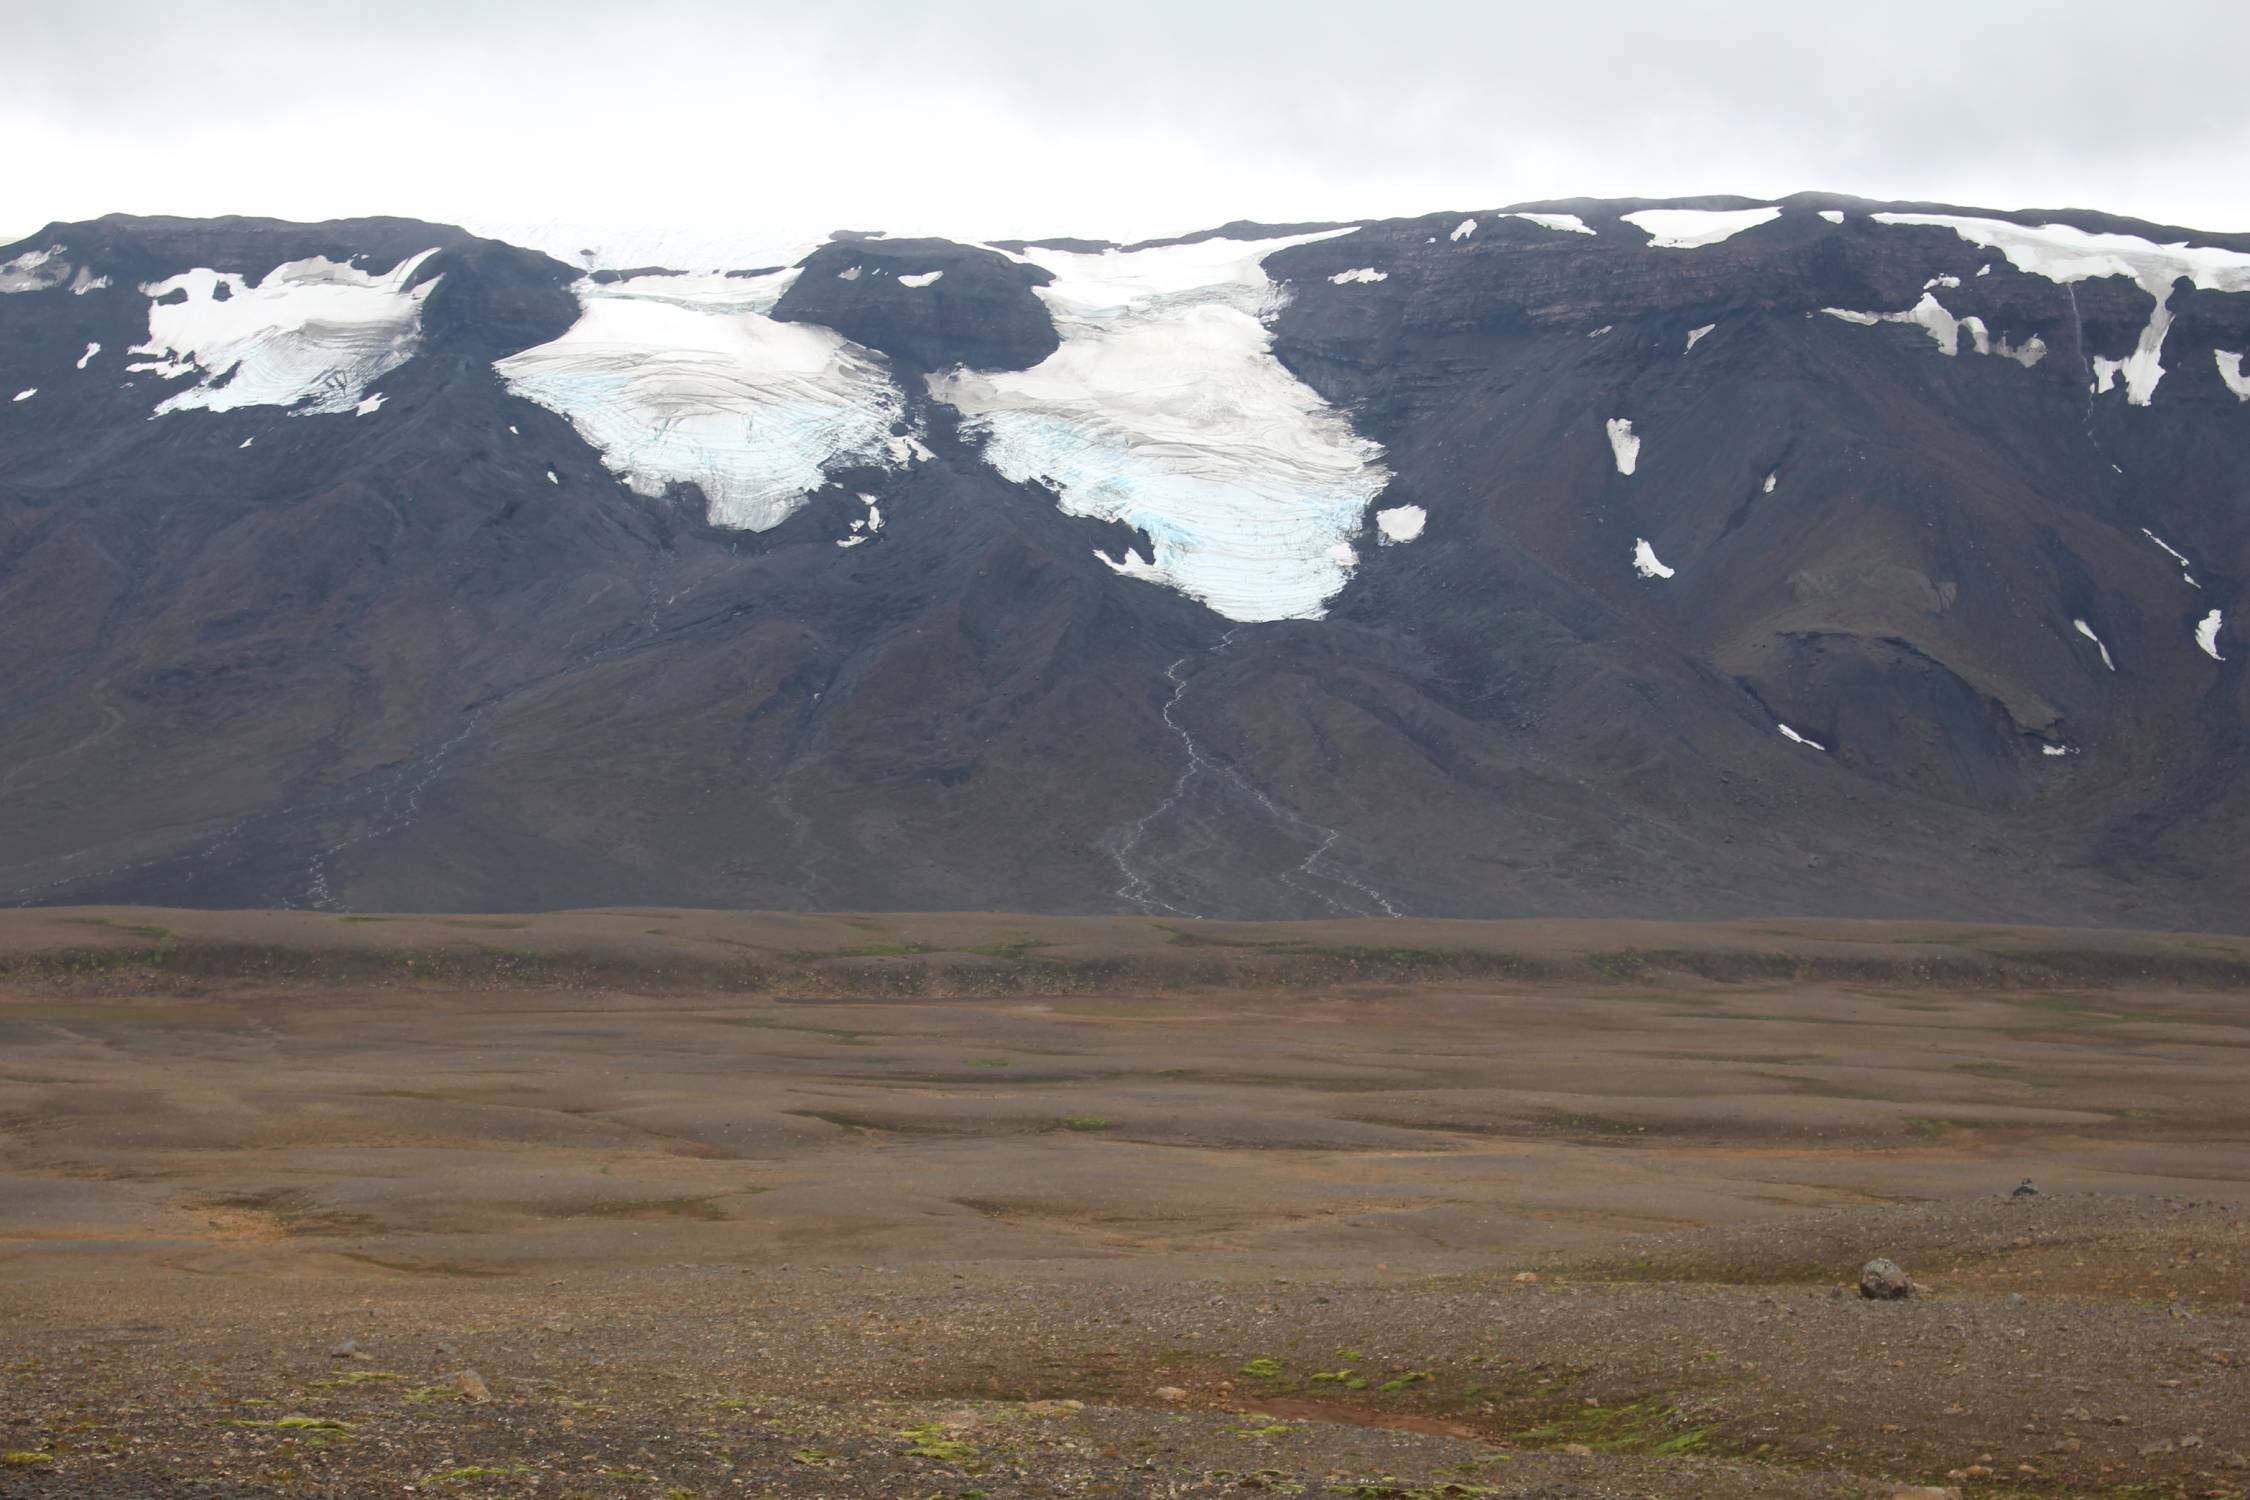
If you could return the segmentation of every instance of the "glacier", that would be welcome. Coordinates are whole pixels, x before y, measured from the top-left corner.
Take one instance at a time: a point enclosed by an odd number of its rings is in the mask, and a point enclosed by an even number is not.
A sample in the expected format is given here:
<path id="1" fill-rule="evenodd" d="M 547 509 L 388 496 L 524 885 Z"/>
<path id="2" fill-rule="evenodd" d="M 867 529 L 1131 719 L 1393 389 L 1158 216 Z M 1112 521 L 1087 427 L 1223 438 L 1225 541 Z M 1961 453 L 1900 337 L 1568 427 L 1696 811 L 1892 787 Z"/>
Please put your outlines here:
<path id="1" fill-rule="evenodd" d="M 1045 483 L 1068 513 L 1124 522 L 1149 534 L 1154 556 L 1109 563 L 1119 571 L 1176 588 L 1236 622 L 1318 618 L 1349 576 L 1367 508 L 1389 481 L 1380 449 L 1274 359 L 1267 322 L 1287 294 L 1262 268 L 1265 258 L 1281 249 L 1353 232 L 1345 229 L 1250 241 L 1218 238 L 1131 251 L 1080 252 L 1028 246 L 1019 256 L 1055 278 L 1037 291 L 1054 320 L 1062 345 L 1043 362 L 1024 371 L 945 371 L 927 377 L 931 394 L 962 412 L 967 428 L 986 437 L 985 459 L 1011 480 Z"/>
<path id="2" fill-rule="evenodd" d="M 563 416 L 601 456 L 606 466 L 638 494 L 659 497 L 675 482 L 701 488 L 713 525 L 762 532 L 789 517 L 837 464 L 903 468 L 928 450 L 892 434 L 904 421 L 903 396 L 882 358 L 818 324 L 776 322 L 769 313 L 799 272 L 791 268 L 758 276 L 659 273 L 576 284 L 582 316 L 561 338 L 505 358 L 495 366 L 512 391 Z"/>
<path id="3" fill-rule="evenodd" d="M 283 263 L 254 284 L 242 275 L 199 267 L 139 288 L 150 299 L 148 340 L 128 352 L 145 358 L 126 367 L 164 380 L 199 375 L 197 383 L 158 402 L 154 416 L 193 409 L 223 412 L 259 404 L 289 408 L 298 414 L 341 413 L 358 409 L 368 385 L 407 361 L 419 346 L 421 306 L 441 277 L 414 284 L 414 278 L 437 249 L 432 246 L 382 274 L 318 257 Z"/>

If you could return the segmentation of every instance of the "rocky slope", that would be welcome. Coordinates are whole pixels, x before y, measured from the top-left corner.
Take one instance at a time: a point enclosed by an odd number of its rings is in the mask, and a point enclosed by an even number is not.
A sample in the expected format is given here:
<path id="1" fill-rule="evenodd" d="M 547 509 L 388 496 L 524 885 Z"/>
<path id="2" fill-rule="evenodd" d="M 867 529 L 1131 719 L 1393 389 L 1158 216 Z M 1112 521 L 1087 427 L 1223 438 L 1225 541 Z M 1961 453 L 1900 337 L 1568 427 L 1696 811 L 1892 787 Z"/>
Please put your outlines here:
<path id="1" fill-rule="evenodd" d="M 2239 929 L 2244 925 L 2246 489 L 2250 484 L 2250 241 L 2073 213 L 2021 214 L 1807 196 L 1777 202 L 1550 203 L 1349 226 L 1237 226 L 1156 246 L 974 245 L 842 234 L 790 267 L 590 268 L 432 224 L 102 219 L 0 247 L 0 722 L 0 896 L 13 901 L 482 909 L 604 904 L 1121 910 L 1184 915 L 1913 914 Z"/>

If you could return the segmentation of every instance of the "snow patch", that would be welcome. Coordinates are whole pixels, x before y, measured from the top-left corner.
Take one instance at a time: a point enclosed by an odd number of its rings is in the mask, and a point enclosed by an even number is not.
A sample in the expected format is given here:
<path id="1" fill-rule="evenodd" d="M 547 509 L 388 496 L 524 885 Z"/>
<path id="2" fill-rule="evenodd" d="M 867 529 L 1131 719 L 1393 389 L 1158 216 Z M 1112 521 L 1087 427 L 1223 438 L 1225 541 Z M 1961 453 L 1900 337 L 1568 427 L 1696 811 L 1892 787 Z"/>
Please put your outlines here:
<path id="1" fill-rule="evenodd" d="M 694 483 L 706 498 L 712 525 L 763 531 L 781 522 L 821 485 L 828 466 L 849 463 L 901 466 L 890 430 L 903 419 L 903 398 L 881 358 L 817 324 L 776 322 L 768 314 L 799 273 L 793 268 L 756 277 L 657 274 L 576 285 L 582 316 L 559 340 L 504 358 L 495 366 L 512 391 L 564 416 L 618 477 L 637 493 L 658 498 L 674 483 Z"/>
<path id="2" fill-rule="evenodd" d="M 1676 570 L 1662 563 L 1649 542 L 1644 539 L 1636 539 L 1634 551 L 1634 568 L 1643 579 L 1668 579 L 1674 577 Z"/>
<path id="3" fill-rule="evenodd" d="M 355 414 L 362 417 L 373 414 L 381 408 L 387 398 L 384 393 L 375 393 L 360 401 L 355 408 Z"/>
<path id="4" fill-rule="evenodd" d="M 1387 279 L 1387 273 L 1370 267 L 1363 267 L 1336 273 L 1328 278 L 1332 284 L 1342 285 L 1356 283 L 1369 284 L 1380 282 Z"/>
<path id="5" fill-rule="evenodd" d="M 1688 331 L 1684 352 L 1693 350 L 1697 342 L 1712 332 L 1715 328 L 1716 324 L 1707 324 Z"/>
<path id="6" fill-rule="evenodd" d="M 2195 641 L 2202 651 L 2216 661 L 2227 660 L 2218 650 L 2218 636 L 2223 624 L 2223 615 L 2221 609 L 2213 608 L 2195 627 Z"/>
<path id="7" fill-rule="evenodd" d="M 33 387 L 22 390 L 15 394 L 12 400 L 17 403 L 24 402 L 34 397 L 37 393 L 38 387 Z"/>
<path id="8" fill-rule="evenodd" d="M 245 450 L 251 447 L 255 441 L 254 436 L 245 438 L 238 446 L 238 450 Z"/>
<path id="9" fill-rule="evenodd" d="M 1833 210 L 1824 210 L 1819 212 L 1818 216 L 1832 224 L 1839 224 L 1843 223 L 1845 216 L 1841 211 Z"/>
<path id="10" fill-rule="evenodd" d="M 1714 244 L 1780 217 L 1782 210 L 1777 206 L 1740 210 L 1660 209 L 1644 210 L 1622 216 L 1625 221 L 1649 234 L 1651 247 L 1689 249 Z"/>
<path id="11" fill-rule="evenodd" d="M 1578 216 L 1567 214 L 1519 212 L 1507 216 L 1525 220 L 1552 231 L 1593 235 L 1597 232 L 1586 225 Z"/>
<path id="12" fill-rule="evenodd" d="M 2244 368 L 2244 353 L 2237 351 L 2213 350 L 2219 375 L 2226 388 L 2240 400 L 2250 402 L 2250 375 L 2246 375 Z"/>
<path id="13" fill-rule="evenodd" d="M 1633 433 L 1631 420 L 1623 418 L 1612 418 L 1607 421 L 1605 428 L 1618 472 L 1629 477 L 1634 473 L 1642 440 Z"/>
<path id="14" fill-rule="evenodd" d="M 1589 339 L 1602 337 L 1613 331 L 1613 325 L 1602 325 L 1586 334 Z"/>
<path id="15" fill-rule="evenodd" d="M 61 285 L 69 278 L 71 267 L 63 258 L 68 253 L 66 246 L 54 245 L 44 249 L 28 251 L 0 265 L 0 294 L 46 290 Z"/>
<path id="16" fill-rule="evenodd" d="M 1478 221 L 1474 218 L 1470 218 L 1463 221 L 1451 231 L 1448 237 L 1450 241 L 1457 242 L 1473 236 L 1478 226 Z"/>
<path id="17" fill-rule="evenodd" d="M 2096 645 L 2105 668 L 2115 672 L 2114 664 L 2106 645 L 2085 619 L 2075 617 L 2072 623 L 2077 632 Z"/>
<path id="18" fill-rule="evenodd" d="M 2041 744 L 2041 755 L 2048 757 L 2064 757 L 2079 753 L 2076 747 L 2065 744 Z"/>
<path id="19" fill-rule="evenodd" d="M 90 361 L 100 352 L 102 345 L 97 342 L 89 342 L 86 346 L 85 351 L 76 363 L 76 368 L 80 370 L 86 369 Z"/>
<path id="20" fill-rule="evenodd" d="M 2201 587 L 2188 571 L 2193 566 L 2191 560 L 2185 555 L 2172 547 L 2148 528 L 2142 527 L 2143 535 L 2177 561 L 2181 566 L 2183 579 L 2192 586 Z"/>
<path id="21" fill-rule="evenodd" d="M 1426 512 L 1422 506 L 1406 505 L 1378 511 L 1375 516 L 1376 525 L 1383 545 L 1411 542 L 1423 534 L 1426 523 Z"/>
<path id="22" fill-rule="evenodd" d="M 2000 251 L 2019 270 L 2064 285 L 2095 278 L 2124 276 L 2150 294 L 2153 304 L 2151 315 L 2130 356 L 2095 359 L 2094 394 L 2108 393 L 2122 379 L 2129 405 L 2148 406 L 2165 371 L 2161 361 L 2162 346 L 2173 319 L 2170 301 L 2175 281 L 2184 278 L 2201 290 L 2250 292 L 2250 253 L 2184 243 L 2162 245 L 2135 235 L 2087 231 L 2060 224 L 2026 226 L 1993 219 L 1944 215 L 1880 213 L 1871 217 L 1884 224 L 1949 228 L 1966 241 Z"/>
<path id="23" fill-rule="evenodd" d="M 1769 494 L 1774 492 L 1778 479 L 1778 469 L 1769 473 L 1763 483 L 1763 492 Z"/>
<path id="24" fill-rule="evenodd" d="M 862 266 L 854 265 L 837 273 L 837 279 L 852 281 L 859 279 L 862 273 Z"/>
<path id="25" fill-rule="evenodd" d="M 2048 352 L 2043 340 L 2039 335 L 2033 334 L 2020 346 L 2013 345 L 2006 337 L 1995 340 L 1989 352 L 1998 356 L 2010 359 L 2027 369 L 2037 364 Z"/>
<path id="26" fill-rule="evenodd" d="M 545 477 L 550 484 L 559 486 L 560 480 L 556 472 L 552 469 L 545 470 Z"/>
<path id="27" fill-rule="evenodd" d="M 1785 723 L 1777 723 L 1777 728 L 1784 737 L 1795 743 L 1820 751 L 1826 752 L 1826 745 L 1804 736 Z"/>
<path id="28" fill-rule="evenodd" d="M 2029 368 L 2046 354 L 2046 346 L 2036 334 L 2019 347 L 2013 345 L 2004 337 L 1995 342 L 1982 319 L 1973 315 L 1957 318 L 1927 289 L 1913 307 L 1901 312 L 1878 313 L 1830 307 L 1820 309 L 1826 315 L 1861 326 L 1874 326 L 1885 323 L 1911 324 L 1923 328 L 1944 356 L 1953 357 L 1959 354 L 1961 335 L 1967 333 L 1973 352 L 1982 355 L 1998 354 Z"/>
<path id="29" fill-rule="evenodd" d="M 140 288 L 151 299 L 148 341 L 129 350 L 151 358 L 126 368 L 170 378 L 199 373 L 198 383 L 159 402 L 155 415 L 190 409 L 226 411 L 259 404 L 291 408 L 296 414 L 341 413 L 356 409 L 368 384 L 402 365 L 419 347 L 421 305 L 441 278 L 408 285 L 435 250 L 434 246 L 378 276 L 320 256 L 284 263 L 253 285 L 242 276 L 201 267 Z M 161 300 L 184 292 L 184 301 Z"/>
<path id="30" fill-rule="evenodd" d="M 900 285 L 917 289 L 929 286 L 942 278 L 944 272 L 940 270 L 924 273 L 898 276 L 897 280 Z"/>
<path id="31" fill-rule="evenodd" d="M 1957 356 L 1960 333 L 1965 329 L 1970 332 L 1977 353 L 1990 353 L 1989 339 L 1981 319 L 1956 319 L 1930 292 L 1925 292 L 1913 307 L 1902 312 L 1876 313 L 1829 307 L 1820 310 L 1827 315 L 1862 326 L 1873 326 L 1883 323 L 1913 324 L 1922 327 L 1946 356 Z"/>
<path id="32" fill-rule="evenodd" d="M 1081 253 L 1034 246 L 1021 256 L 1055 278 L 1037 291 L 1063 340 L 1056 352 L 1028 371 L 945 372 L 928 377 L 932 396 L 955 406 L 986 439 L 984 458 L 1012 481 L 1046 483 L 1068 513 L 1122 521 L 1150 534 L 1154 557 L 1109 566 L 1181 590 L 1234 621 L 1318 617 L 1349 574 L 1348 539 L 1359 532 L 1367 506 L 1388 482 L 1381 451 L 1273 358 L 1266 321 L 1287 296 L 1263 271 L 1263 259 L 1281 249 L 1355 232 L 1347 228 L 1253 242 L 1219 239 L 1127 252 Z"/>
<path id="33" fill-rule="evenodd" d="M 885 450 L 894 467 L 905 468 L 916 462 L 926 462 L 934 459 L 934 453 L 914 434 L 886 436 L 885 440 Z"/>

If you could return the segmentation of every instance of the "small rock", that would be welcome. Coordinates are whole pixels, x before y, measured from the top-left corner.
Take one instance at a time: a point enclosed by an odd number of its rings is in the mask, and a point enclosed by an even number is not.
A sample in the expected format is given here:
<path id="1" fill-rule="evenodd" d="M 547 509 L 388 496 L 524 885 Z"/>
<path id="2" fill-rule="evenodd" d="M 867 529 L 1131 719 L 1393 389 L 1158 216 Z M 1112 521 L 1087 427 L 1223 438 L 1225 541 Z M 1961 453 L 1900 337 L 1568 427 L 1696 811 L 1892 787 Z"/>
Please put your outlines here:
<path id="1" fill-rule="evenodd" d="M 1905 1272 L 1894 1262 L 1886 1258 L 1878 1258 L 1867 1263 L 1862 1269 L 1859 1282 L 1861 1297 L 1873 1300 L 1895 1300 L 1909 1298 L 1913 1293 L 1913 1284 Z"/>
<path id="2" fill-rule="evenodd" d="M 2168 1439 L 2162 1439 L 2142 1446 L 2138 1450 L 2140 1457 L 2153 1457 L 2169 1454 L 2174 1451 L 2174 1444 Z"/>
<path id="3" fill-rule="evenodd" d="M 1158 1399 L 1169 1402 L 1184 1402 L 1188 1397 L 1188 1392 L 1183 1388 L 1168 1385 L 1156 1388 L 1154 1394 Z"/>
<path id="4" fill-rule="evenodd" d="M 2006 1300 L 2006 1305 L 2012 1308 L 2019 1308 L 2027 1305 L 2028 1299 L 2021 1292 L 2012 1292 Z"/>
<path id="5" fill-rule="evenodd" d="M 473 1402 L 486 1402 L 492 1398 L 489 1389 L 483 1378 L 475 1370 L 465 1369 L 454 1373 L 446 1378 L 456 1391 Z"/>
<path id="6" fill-rule="evenodd" d="M 1516 1274 L 1512 1279 L 1518 1283 L 1536 1283 L 1540 1279 L 1536 1272 L 1524 1271 Z"/>
<path id="7" fill-rule="evenodd" d="M 2041 1192 L 2032 1179 L 2024 1178 L 2013 1191 L 2011 1197 L 2022 1198 L 2042 1196 Z"/>
<path id="8" fill-rule="evenodd" d="M 2176 1445 L 2183 1450 L 2197 1449 L 2203 1446 L 2204 1440 L 2200 1435 L 2191 1434 L 2181 1437 Z"/>
<path id="9" fill-rule="evenodd" d="M 330 1357 L 336 1359 L 349 1359 L 356 1356 L 359 1347 L 355 1339 L 345 1339 L 331 1348 Z"/>

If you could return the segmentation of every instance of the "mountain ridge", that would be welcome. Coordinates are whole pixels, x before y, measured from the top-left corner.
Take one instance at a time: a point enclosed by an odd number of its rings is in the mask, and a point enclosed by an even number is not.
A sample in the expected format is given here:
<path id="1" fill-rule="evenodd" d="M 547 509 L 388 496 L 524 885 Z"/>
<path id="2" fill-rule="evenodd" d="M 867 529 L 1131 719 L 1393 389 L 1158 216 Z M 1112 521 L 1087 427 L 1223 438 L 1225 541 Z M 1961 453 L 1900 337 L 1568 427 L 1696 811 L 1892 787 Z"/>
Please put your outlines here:
<path id="1" fill-rule="evenodd" d="M 1943 915 L 2241 929 L 2245 689 L 2234 665 L 2250 420 L 2224 356 L 2250 348 L 2250 289 L 2224 286 L 2250 242 L 2081 211 L 1988 211 L 1800 193 L 1788 199 L 1570 200 L 1337 225 L 1233 226 L 1102 254 L 1087 242 L 830 240 L 791 269 L 746 277 L 609 274 L 442 225 L 97 219 L 0 250 L 0 348 L 0 486 L 0 622 L 20 651 L 0 682 L 0 897 L 15 901 L 468 909 L 637 904 L 1144 911 L 1175 915 Z M 300 297 L 334 299 L 371 330 L 316 417 L 239 398 L 322 357 L 331 322 L 274 335 L 140 356 L 160 328 L 209 329 Z M 2130 248 L 1980 245 L 1952 225 L 1878 223 L 1871 214 L 1930 215 L 2182 243 L 2210 254 L 2178 278 Z M 1767 210 L 1771 218 L 1675 249 L 1625 217 Z M 771 524 L 724 526 L 695 471 L 751 486 Z M 2013 255 L 2127 255 L 2114 275 L 2026 271 Z M 139 289 L 203 269 L 212 295 L 162 304 Z M 1281 611 L 1232 620 L 1195 596 L 1212 587 Z M 546 386 L 502 372 L 545 350 Z M 395 290 L 375 285 L 425 249 L 437 251 Z"/>

